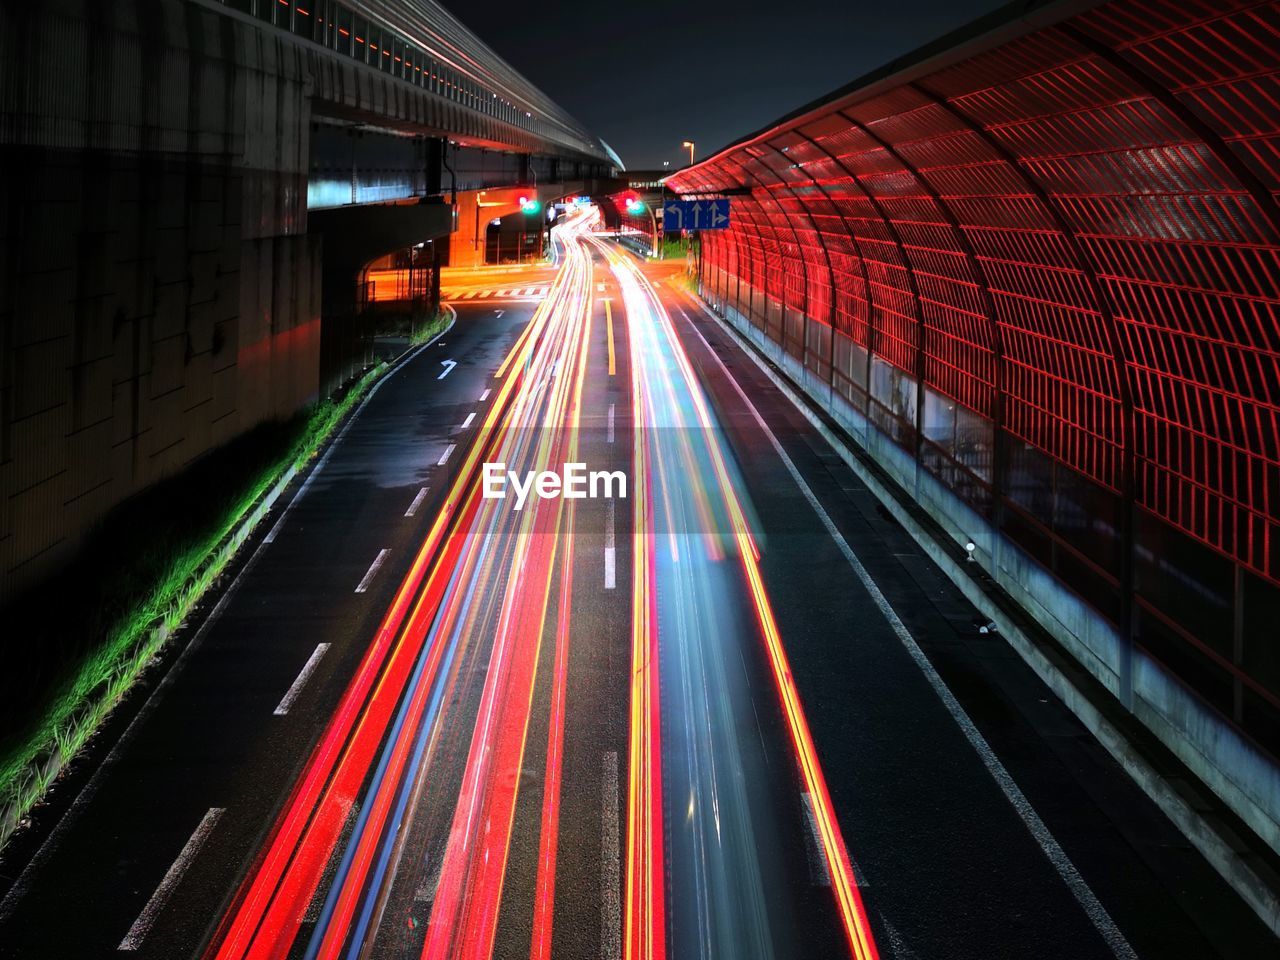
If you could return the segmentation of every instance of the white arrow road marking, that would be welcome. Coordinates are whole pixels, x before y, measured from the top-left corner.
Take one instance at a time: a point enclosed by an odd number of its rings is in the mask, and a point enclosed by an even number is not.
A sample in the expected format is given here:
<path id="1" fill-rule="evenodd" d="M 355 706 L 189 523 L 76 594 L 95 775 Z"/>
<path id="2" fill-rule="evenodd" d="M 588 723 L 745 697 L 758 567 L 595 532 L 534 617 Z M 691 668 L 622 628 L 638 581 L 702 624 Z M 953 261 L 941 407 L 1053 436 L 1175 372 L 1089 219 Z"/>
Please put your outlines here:
<path id="1" fill-rule="evenodd" d="M 501 309 L 497 309 L 499 310 L 495 310 L 496 317 L 500 320 L 505 313 L 505 310 Z"/>
<path id="2" fill-rule="evenodd" d="M 438 380 L 442 380 L 457 366 L 457 362 L 452 360 L 446 360 L 441 362 L 445 369 L 437 378 Z"/>

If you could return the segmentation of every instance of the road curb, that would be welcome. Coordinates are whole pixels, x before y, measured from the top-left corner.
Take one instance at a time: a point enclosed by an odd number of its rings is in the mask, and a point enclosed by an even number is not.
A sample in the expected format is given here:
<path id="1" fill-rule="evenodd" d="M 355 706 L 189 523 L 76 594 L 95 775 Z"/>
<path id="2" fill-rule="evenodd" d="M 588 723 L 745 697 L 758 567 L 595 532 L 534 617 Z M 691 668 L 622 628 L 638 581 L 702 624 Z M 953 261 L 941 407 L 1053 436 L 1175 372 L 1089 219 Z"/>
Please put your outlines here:
<path id="1" fill-rule="evenodd" d="M 1034 672 L 1072 712 L 1119 765 L 1275 935 L 1280 937 L 1280 879 L 1263 859 L 1242 840 L 1239 833 L 1217 815 L 1206 794 L 1189 786 L 1188 777 L 1166 775 L 1104 712 L 1073 677 L 1084 669 L 1062 660 L 1066 655 L 1034 639 L 1009 614 L 1012 609 L 976 580 L 967 563 L 934 536 L 900 501 L 889 485 L 866 466 L 849 442 L 827 423 L 804 392 L 764 357 L 758 347 L 698 296 L 692 296 L 702 311 L 742 346 L 749 357 L 815 429 L 974 607 L 1001 624 L 1001 634 Z"/>

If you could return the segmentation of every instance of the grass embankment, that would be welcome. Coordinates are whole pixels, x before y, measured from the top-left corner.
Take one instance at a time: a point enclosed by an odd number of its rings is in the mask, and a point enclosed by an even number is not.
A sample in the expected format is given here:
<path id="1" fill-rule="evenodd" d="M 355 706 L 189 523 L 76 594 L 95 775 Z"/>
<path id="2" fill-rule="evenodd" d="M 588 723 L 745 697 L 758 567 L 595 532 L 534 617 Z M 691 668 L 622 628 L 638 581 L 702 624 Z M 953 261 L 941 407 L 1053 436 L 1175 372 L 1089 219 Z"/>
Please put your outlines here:
<path id="1" fill-rule="evenodd" d="M 684 238 L 674 238 L 664 235 L 661 247 L 662 259 L 672 260 L 686 257 L 694 247 L 695 240 Z"/>
<path id="2" fill-rule="evenodd" d="M 411 321 L 409 336 L 410 346 L 418 346 L 428 341 L 446 328 L 451 319 L 452 314 L 448 311 L 442 309 L 423 321 L 416 320 Z"/>
<path id="3" fill-rule="evenodd" d="M 149 489 L 116 508 L 87 539 L 73 564 L 47 585 L 11 604 L 3 613 L 7 633 L 6 668 L 0 688 L 0 846 L 40 799 L 63 767 L 87 742 L 205 591 L 228 566 L 248 529 L 267 512 L 266 498 L 303 467 L 386 367 L 379 363 L 338 398 L 325 401 L 286 422 L 261 426 L 196 462 L 179 476 Z M 443 327 L 444 319 L 435 317 L 411 336 L 421 343 Z"/>

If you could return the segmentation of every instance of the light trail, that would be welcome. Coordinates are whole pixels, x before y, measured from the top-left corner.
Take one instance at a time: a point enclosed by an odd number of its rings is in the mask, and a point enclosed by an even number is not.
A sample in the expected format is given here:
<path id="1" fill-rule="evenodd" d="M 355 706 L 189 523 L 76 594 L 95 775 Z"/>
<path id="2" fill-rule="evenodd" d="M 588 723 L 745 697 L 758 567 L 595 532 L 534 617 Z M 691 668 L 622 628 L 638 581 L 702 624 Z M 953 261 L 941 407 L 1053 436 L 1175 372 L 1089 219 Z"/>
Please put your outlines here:
<path id="1" fill-rule="evenodd" d="M 220 958 L 276 957 L 287 954 L 362 783 L 430 632 L 429 656 L 417 678 L 405 723 L 385 760 L 392 777 L 378 782 L 390 784 L 410 758 L 406 744 L 424 705 L 420 691 L 431 688 L 447 649 L 439 630 L 432 631 L 444 602 L 448 619 L 457 619 L 458 590 L 450 575 L 475 566 L 464 555 L 476 539 L 462 534 L 480 518 L 479 465 L 509 440 L 512 422 L 522 423 L 538 378 L 534 358 L 551 356 L 551 343 L 562 341 L 556 288 L 563 297 L 569 274 L 562 269 L 551 296 L 541 304 L 505 360 L 496 397 L 456 473 L 446 499 L 329 726 L 309 760 L 255 864 L 222 923 L 208 956 Z M 336 955 L 355 909 L 358 888 L 374 862 L 375 838 L 386 830 L 390 801 L 381 792 L 361 806 L 365 829 L 351 839 L 354 849 L 340 892 L 332 898 L 324 934 L 318 942 L 317 955 Z"/>
<path id="2" fill-rule="evenodd" d="M 639 398 L 635 406 L 642 408 L 641 400 L 669 405 L 672 410 L 691 409 L 699 434 L 703 436 L 718 494 L 728 513 L 730 531 L 789 732 L 804 787 L 812 799 L 813 811 L 837 906 L 851 954 L 858 960 L 876 960 L 878 953 L 817 754 L 759 566 L 760 551 L 741 502 L 718 435 L 718 428 L 686 353 L 657 293 L 628 256 L 597 242 L 597 247 L 609 262 L 623 290 L 631 329 L 646 328 L 653 336 L 647 344 L 632 346 L 633 381 L 663 399 Z M 678 455 L 686 461 L 686 470 L 693 470 L 696 453 L 683 436 Z M 693 498 L 702 524 L 708 523 L 710 506 L 700 494 Z M 659 357 L 670 357 L 675 370 L 655 359 Z M 709 545 L 718 538 L 708 535 Z M 674 422 L 683 424 L 677 412 Z"/>
<path id="3" fill-rule="evenodd" d="M 633 558 L 631 640 L 631 670 L 626 880 L 623 947 L 625 960 L 662 960 L 666 954 L 665 890 L 663 860 L 663 824 L 656 592 L 652 529 L 653 500 L 648 448 L 649 433 L 640 378 L 632 371 L 633 436 Z M 634 342 L 636 324 L 627 323 Z"/>
<path id="4" fill-rule="evenodd" d="M 521 518 L 523 554 L 517 557 L 518 582 L 508 585 L 494 656 L 468 761 L 462 796 L 455 813 L 443 870 L 422 955 L 426 958 L 486 958 L 491 954 L 503 888 L 533 691 L 549 601 L 565 500 L 535 501 Z M 586 365 L 590 308 L 589 287 L 591 264 L 579 245 L 571 245 L 565 299 L 559 311 L 559 337 L 554 350 L 543 354 L 535 380 L 550 399 L 537 413 L 538 442 L 532 468 L 545 470 L 576 451 L 576 431 L 564 428 L 576 422 Z M 574 370 L 574 376 L 554 376 L 561 369 Z M 509 682 L 504 684 L 504 670 L 509 670 Z"/>
<path id="5" fill-rule="evenodd" d="M 656 293 L 630 260 L 587 233 L 594 211 L 556 227 L 560 268 L 551 287 L 495 373 L 492 401 L 448 460 L 455 468 L 446 496 L 339 704 L 221 923 L 206 960 L 305 957 L 309 960 L 360 960 L 386 951 L 437 960 L 488 960 L 496 948 L 534 708 L 546 709 L 545 776 L 527 811 L 538 830 L 532 885 L 513 900 L 532 911 L 512 927 L 525 929 L 530 960 L 554 956 L 573 605 L 576 511 L 572 501 L 534 497 L 521 512 L 481 495 L 481 464 L 496 461 L 525 474 L 577 461 L 594 317 L 593 258 L 602 256 L 616 279 L 626 320 L 620 343 L 630 357 L 632 571 L 630 601 L 625 877 L 619 937 L 626 960 L 727 956 L 765 960 L 773 955 L 766 876 L 736 728 L 746 677 L 734 672 L 744 638 L 758 635 L 778 697 L 853 957 L 875 960 L 875 947 L 760 569 L 760 553 L 736 472 L 694 370 Z M 597 376 L 616 375 L 615 311 L 605 300 L 605 356 L 597 358 Z M 425 930 L 414 905 L 428 900 Z"/>

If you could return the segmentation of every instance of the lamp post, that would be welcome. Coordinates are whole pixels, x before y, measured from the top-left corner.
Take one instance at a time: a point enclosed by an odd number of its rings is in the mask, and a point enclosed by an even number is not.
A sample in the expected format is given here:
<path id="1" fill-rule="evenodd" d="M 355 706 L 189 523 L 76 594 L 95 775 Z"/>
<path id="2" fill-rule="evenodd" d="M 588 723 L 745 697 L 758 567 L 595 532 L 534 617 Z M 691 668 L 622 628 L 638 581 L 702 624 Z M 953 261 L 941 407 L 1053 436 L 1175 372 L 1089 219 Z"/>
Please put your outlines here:
<path id="1" fill-rule="evenodd" d="M 690 160 L 689 159 L 690 166 L 694 165 L 694 160 L 695 142 L 686 140 L 682 144 L 683 147 L 688 148 Z"/>

